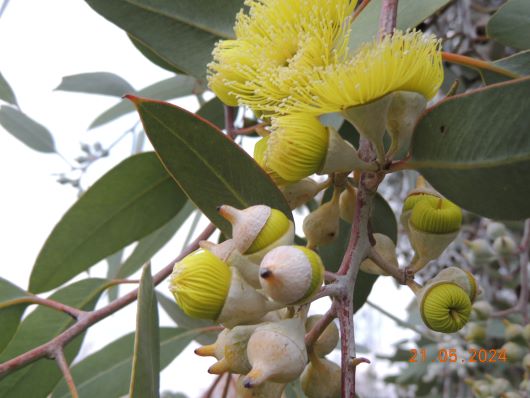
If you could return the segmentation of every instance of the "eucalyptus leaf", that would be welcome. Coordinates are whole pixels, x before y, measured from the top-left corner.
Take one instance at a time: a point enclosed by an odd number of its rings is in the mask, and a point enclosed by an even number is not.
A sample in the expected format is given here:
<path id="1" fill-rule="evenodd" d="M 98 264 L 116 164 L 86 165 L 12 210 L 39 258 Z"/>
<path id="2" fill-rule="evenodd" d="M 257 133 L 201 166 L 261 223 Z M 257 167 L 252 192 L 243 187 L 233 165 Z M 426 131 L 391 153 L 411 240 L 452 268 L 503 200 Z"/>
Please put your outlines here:
<path id="1" fill-rule="evenodd" d="M 7 106 L 0 106 L 0 124 L 4 129 L 30 148 L 40 152 L 49 153 L 53 153 L 56 151 L 54 141 L 52 136 L 48 129 L 38 123 L 22 112 L 14 108 Z"/>
<path id="2" fill-rule="evenodd" d="M 127 34 L 132 43 L 137 49 L 143 55 L 150 61 L 160 67 L 167 70 L 177 74 L 185 74 L 183 71 L 175 67 L 169 63 L 163 58 L 156 53 L 148 46 L 141 41 L 132 34 Z"/>
<path id="3" fill-rule="evenodd" d="M 135 337 L 133 332 L 116 340 L 94 353 L 85 358 L 71 368 L 72 373 L 80 398 L 102 397 L 107 398 L 118 398 L 127 395 L 132 366 L 134 341 Z M 173 361 L 200 332 L 196 330 L 188 331 L 184 329 L 163 327 L 160 331 L 160 369 L 163 369 Z M 63 379 L 53 391 L 52 398 L 70 398 L 71 395 L 66 384 Z"/>
<path id="4" fill-rule="evenodd" d="M 530 172 L 530 136 L 528 129 L 530 122 L 530 78 L 525 78 L 495 85 L 482 89 L 451 97 L 439 103 L 428 111 L 417 124 L 412 141 L 412 159 L 409 166 L 418 169 L 437 190 L 449 199 L 467 210 L 489 218 L 515 220 L 530 217 Z"/>
<path id="5" fill-rule="evenodd" d="M 199 86 L 194 78 L 186 76 L 175 76 L 170 78 L 160 81 L 141 90 L 136 93 L 140 96 L 161 100 L 166 100 L 191 95 L 196 89 L 200 90 Z M 122 100 L 101 114 L 93 121 L 89 127 L 91 129 L 101 126 L 135 110 L 128 100 Z"/>
<path id="6" fill-rule="evenodd" d="M 355 52 L 363 43 L 371 42 L 376 38 L 379 28 L 379 19 L 382 2 L 382 0 L 372 0 L 360 14 L 352 24 L 349 46 L 351 53 Z M 449 3 L 452 0 L 400 0 L 398 4 L 397 23 L 396 28 L 403 30 L 414 28 L 430 16 Z"/>
<path id="7" fill-rule="evenodd" d="M 197 112 L 197 115 L 211 122 L 220 129 L 224 129 L 224 104 L 216 97 L 202 106 Z"/>
<path id="8" fill-rule="evenodd" d="M 136 93 L 136 90 L 123 78 L 115 74 L 107 72 L 95 72 L 91 73 L 85 73 L 67 76 L 63 77 L 61 83 L 55 90 L 86 93 L 120 97 L 128 93 Z"/>
<path id="9" fill-rule="evenodd" d="M 30 277 L 30 291 L 38 293 L 52 289 L 67 281 L 118 250 L 149 234 L 166 223 L 178 213 L 187 200 L 185 196 L 179 189 L 153 152 L 131 156 L 119 164 L 102 177 L 69 209 L 50 234 L 39 254 Z"/>
<path id="10" fill-rule="evenodd" d="M 144 264 L 152 258 L 174 235 L 195 208 L 191 202 L 187 201 L 185 205 L 181 209 L 176 216 L 160 228 L 140 240 L 135 248 L 128 258 L 123 262 L 116 275 L 117 278 L 125 278 L 135 273 Z"/>
<path id="11" fill-rule="evenodd" d="M 159 398 L 159 391 L 160 355 L 159 332 L 158 307 L 155 293 L 150 264 L 144 266 L 141 279 L 138 293 L 137 314 L 136 330 L 129 396 L 131 398 Z"/>
<path id="12" fill-rule="evenodd" d="M 119 270 L 121 266 L 123 254 L 124 250 L 122 249 L 107 257 L 106 261 L 108 265 L 107 272 L 107 279 L 111 280 L 116 278 Z M 119 285 L 109 288 L 107 293 L 108 295 L 109 301 L 113 301 L 118 297 L 119 291 Z"/>
<path id="13" fill-rule="evenodd" d="M 234 38 L 233 27 L 236 14 L 243 5 L 243 0 L 93 0 L 86 0 L 89 5 L 97 12 L 133 36 L 149 54 L 151 59 L 163 60 L 164 64 L 200 79 L 204 79 L 206 72 L 206 64 L 211 61 L 211 53 L 216 42 L 220 39 Z"/>
<path id="14" fill-rule="evenodd" d="M 491 17 L 486 28 L 489 36 L 508 46 L 523 50 L 530 49 L 530 2 L 527 0 L 509 0 Z"/>
<path id="15" fill-rule="evenodd" d="M 20 325 L 15 335 L 0 356 L 0 363 L 12 358 L 47 342 L 62 332 L 74 322 L 69 315 L 47 307 L 38 307 L 27 316 Z M 23 368 L 0 379 L 0 398 L 6 398 L 21 397 L 46 398 L 63 376 L 55 362 L 45 358 L 43 358 Z M 50 299 L 87 311 L 92 310 L 101 294 L 108 285 L 108 281 L 101 279 L 86 279 L 60 289 L 52 295 Z M 65 357 L 69 363 L 77 355 L 84 336 L 84 332 L 68 344 L 65 350 Z"/>
<path id="16" fill-rule="evenodd" d="M 7 81 L 1 73 L 0 74 L 0 99 L 13 105 L 18 106 L 17 102 L 16 97 L 12 89 Z"/>
<path id="17" fill-rule="evenodd" d="M 3 278 L 0 278 L 0 323 L 1 327 L 0 338 L 0 354 L 16 332 L 25 308 L 30 304 L 26 303 L 14 305 L 7 305 L 10 301 L 30 296 L 30 294 L 22 289 Z"/>
<path id="18" fill-rule="evenodd" d="M 228 204 L 238 208 L 244 208 L 257 204 L 265 204 L 282 211 L 292 220 L 292 214 L 283 195 L 253 159 L 213 125 L 191 113 L 171 104 L 135 97 L 128 97 L 135 103 L 143 123 L 145 131 L 158 154 L 167 169 L 183 190 L 204 214 L 229 237 L 232 228 L 229 223 L 219 215 L 216 209 L 219 205 Z"/>

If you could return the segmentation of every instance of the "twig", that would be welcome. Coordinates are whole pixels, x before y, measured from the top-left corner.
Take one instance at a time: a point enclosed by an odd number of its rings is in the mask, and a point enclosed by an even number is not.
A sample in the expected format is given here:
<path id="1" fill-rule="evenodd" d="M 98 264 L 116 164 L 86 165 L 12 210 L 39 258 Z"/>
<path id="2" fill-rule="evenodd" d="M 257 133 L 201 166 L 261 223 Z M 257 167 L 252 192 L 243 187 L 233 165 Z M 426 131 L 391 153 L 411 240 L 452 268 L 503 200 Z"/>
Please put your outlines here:
<path id="1" fill-rule="evenodd" d="M 396 267 L 392 264 L 388 262 L 372 247 L 369 252 L 368 257 L 370 259 L 384 271 L 389 274 L 393 276 L 398 282 L 398 283 L 403 285 L 406 284 L 407 277 L 407 273 L 405 269 L 400 269 Z"/>
<path id="2" fill-rule="evenodd" d="M 337 279 L 337 275 L 333 272 L 329 271 L 325 271 L 324 278 L 327 283 L 332 282 L 336 280 Z"/>
<path id="3" fill-rule="evenodd" d="M 396 25 L 397 14 L 398 0 L 384 0 L 382 4 L 381 9 L 379 23 L 379 37 L 381 38 L 388 34 L 392 34 Z"/>
<path id="4" fill-rule="evenodd" d="M 485 61 L 462 55 L 446 52 L 442 52 L 442 57 L 445 61 L 469 67 L 481 69 L 486 70 L 514 79 L 521 77 L 519 74 L 515 73 L 503 68 L 497 66 L 491 63 Z"/>
<path id="5" fill-rule="evenodd" d="M 226 381 L 222 394 L 222 398 L 227 398 L 231 380 L 232 377 L 230 372 L 227 372 L 227 377 Z"/>
<path id="6" fill-rule="evenodd" d="M 224 110 L 225 128 L 228 136 L 233 139 L 235 136 L 234 134 L 235 128 L 234 124 L 236 115 L 235 113 L 238 108 L 225 105 Z"/>
<path id="7" fill-rule="evenodd" d="M 261 123 L 251 126 L 247 127 L 233 130 L 232 133 L 234 136 L 239 135 L 248 135 L 253 133 L 257 130 L 255 129 L 261 128 L 267 126 L 267 124 L 265 123 Z"/>
<path id="8" fill-rule="evenodd" d="M 63 374 L 65 381 L 70 391 L 72 398 L 77 398 L 79 397 L 73 378 L 62 348 L 60 348 L 55 352 L 54 357 L 60 369 Z"/>
<path id="9" fill-rule="evenodd" d="M 63 348 L 72 340 L 77 336 L 85 331 L 89 327 L 116 312 L 137 299 L 138 295 L 138 289 L 135 290 L 121 297 L 96 311 L 86 312 L 82 312 L 73 325 L 57 336 L 48 342 L 37 347 L 1 364 L 0 365 L 0 379 L 13 372 L 43 357 L 53 357 L 59 348 Z M 209 224 L 193 243 L 181 252 L 181 254 L 153 276 L 154 285 L 158 285 L 171 274 L 174 264 L 199 247 L 199 241 L 208 239 L 212 234 L 216 228 L 213 224 Z"/>
<path id="10" fill-rule="evenodd" d="M 424 338 L 432 341 L 437 343 L 437 340 L 431 336 L 425 333 L 415 326 L 396 317 L 371 301 L 367 300 L 366 303 L 368 305 L 381 313 L 394 321 L 398 325 L 403 327 L 408 328 L 414 331 Z"/>
<path id="11" fill-rule="evenodd" d="M 223 373 L 217 376 L 217 377 L 206 392 L 203 397 L 204 398 L 212 398 L 212 394 L 222 378 L 222 376 L 225 374 Z"/>
<path id="12" fill-rule="evenodd" d="M 65 313 L 69 315 L 74 319 L 78 319 L 79 317 L 84 311 L 78 309 L 56 301 L 49 299 L 42 298 L 37 296 L 29 296 L 27 297 L 23 297 L 6 301 L 0 304 L 0 308 L 3 308 L 16 305 L 23 304 L 36 304 L 45 306 Z"/>
<path id="13" fill-rule="evenodd" d="M 351 19 L 351 22 L 355 21 L 356 19 L 362 12 L 371 1 L 372 0 L 364 0 L 357 8 L 354 13 Z"/>
<path id="14" fill-rule="evenodd" d="M 308 352 L 311 352 L 312 347 L 319 337 L 333 320 L 336 317 L 335 304 L 332 304 L 331 308 L 321 317 L 313 327 L 305 336 L 305 342 Z"/>

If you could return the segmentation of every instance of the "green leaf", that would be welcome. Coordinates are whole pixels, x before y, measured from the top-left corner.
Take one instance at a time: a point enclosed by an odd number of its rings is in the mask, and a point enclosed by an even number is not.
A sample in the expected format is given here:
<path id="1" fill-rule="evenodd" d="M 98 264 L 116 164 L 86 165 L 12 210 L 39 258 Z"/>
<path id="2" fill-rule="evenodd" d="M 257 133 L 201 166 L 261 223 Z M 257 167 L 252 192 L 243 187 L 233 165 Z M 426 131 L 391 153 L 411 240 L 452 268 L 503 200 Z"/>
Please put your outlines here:
<path id="1" fill-rule="evenodd" d="M 339 233 L 338 237 L 330 244 L 319 247 L 319 253 L 327 270 L 335 272 L 339 269 L 345 252 L 349 242 L 351 231 L 351 225 L 341 219 Z M 371 222 L 374 232 L 385 234 L 395 242 L 397 241 L 397 222 L 394 213 L 389 205 L 383 197 L 377 194 L 374 200 L 374 208 Z M 355 287 L 354 303 L 356 312 L 365 303 L 378 276 L 359 271 Z M 327 189 L 324 199 L 330 198 L 332 189 Z"/>
<path id="2" fill-rule="evenodd" d="M 0 323 L 1 327 L 0 338 L 0 353 L 2 352 L 17 330 L 20 320 L 25 309 L 30 304 L 28 303 L 5 306 L 13 300 L 30 296 L 30 294 L 22 289 L 3 278 L 0 278 Z"/>
<path id="3" fill-rule="evenodd" d="M 527 0 L 510 0 L 501 7 L 490 19 L 487 26 L 487 34 L 498 41 L 505 45 L 519 49 L 530 49 L 530 2 Z"/>
<path id="4" fill-rule="evenodd" d="M 52 289 L 67 281 L 118 250 L 160 228 L 179 212 L 186 201 L 186 197 L 178 188 L 155 155 L 151 152 L 133 156 L 120 163 L 101 178 L 69 209 L 50 234 L 39 254 L 30 277 L 30 291 L 36 293 Z"/>
<path id="5" fill-rule="evenodd" d="M 167 169 L 188 196 L 206 216 L 226 234 L 230 235 L 231 225 L 217 213 L 216 207 L 223 204 L 228 204 L 238 208 L 244 208 L 257 204 L 265 204 L 282 211 L 292 219 L 292 214 L 283 195 L 252 158 L 214 126 L 193 114 L 171 104 L 134 97 L 128 97 L 136 104 L 147 135 Z"/>
<path id="6" fill-rule="evenodd" d="M 51 134 L 46 128 L 18 110 L 8 106 L 2 106 L 0 109 L 0 124 L 6 131 L 10 133 L 16 138 L 32 149 L 41 152 L 48 153 L 52 153 L 56 151 L 54 141 Z"/>
<path id="7" fill-rule="evenodd" d="M 12 89 L 1 73 L 0 74 L 0 99 L 13 105 L 18 106 L 17 102 L 16 97 Z"/>
<path id="8" fill-rule="evenodd" d="M 528 129 L 530 122 L 530 77 L 491 86 L 444 100 L 429 110 L 418 123 L 412 141 L 412 157 L 410 167 L 418 169 L 439 192 L 465 209 L 483 216 L 498 219 L 516 220 L 530 217 L 530 172 L 530 136 Z"/>
<path id="9" fill-rule="evenodd" d="M 220 129 L 224 129 L 224 104 L 216 97 L 202 106 L 197 112 L 197 115 L 211 122 Z"/>
<path id="10" fill-rule="evenodd" d="M 107 398 L 120 397 L 126 395 L 128 391 L 133 359 L 134 333 L 130 333 L 109 344 L 98 351 L 88 356 L 71 368 L 73 378 L 76 384 L 80 398 L 88 398 L 101 397 Z M 178 328 L 165 328 L 160 328 L 160 369 L 164 369 L 168 365 L 179 355 L 200 331 L 195 330 L 189 331 Z M 52 398 L 70 398 L 71 395 L 66 384 L 63 379 L 57 386 L 52 394 Z"/>
<path id="11" fill-rule="evenodd" d="M 120 97 L 128 93 L 135 93 L 136 91 L 128 82 L 121 77 L 112 73 L 106 72 L 96 72 L 92 73 L 86 73 L 67 76 L 63 77 L 61 83 L 55 90 L 86 93 Z"/>
<path id="12" fill-rule="evenodd" d="M 133 36 L 153 55 L 175 68 L 200 79 L 204 79 L 206 72 L 206 65 L 211 59 L 211 53 L 216 42 L 222 38 L 234 38 L 233 27 L 236 14 L 243 5 L 243 0 L 157 0 L 86 0 L 89 5 L 97 12 Z"/>
<path id="13" fill-rule="evenodd" d="M 450 0 L 400 0 L 398 4 L 397 24 L 396 28 L 403 30 L 415 27 L 450 2 Z M 363 43 L 372 42 L 378 33 L 378 24 L 382 0 L 372 0 L 352 24 L 349 47 L 351 52 L 356 51 Z"/>
<path id="14" fill-rule="evenodd" d="M 106 261 L 108 265 L 107 272 L 107 279 L 111 280 L 116 278 L 116 276 L 121 266 L 124 250 L 122 249 L 107 257 Z M 119 284 L 108 289 L 108 293 L 107 291 L 109 301 L 113 301 L 118 297 L 119 293 Z"/>
<path id="15" fill-rule="evenodd" d="M 116 275 L 117 278 L 125 278 L 133 274 L 139 269 L 157 253 L 174 235 L 179 228 L 193 211 L 194 207 L 192 203 L 187 201 L 177 215 L 167 223 L 157 230 L 140 240 L 132 253 L 121 266 Z"/>
<path id="16" fill-rule="evenodd" d="M 130 386 L 129 397 L 134 398 L 159 398 L 160 349 L 159 342 L 159 331 L 158 308 L 151 271 L 151 265 L 144 266 L 140 283 L 138 295 L 137 316 L 133 361 Z"/>
<path id="17" fill-rule="evenodd" d="M 134 36 L 131 34 L 127 34 L 132 43 L 137 49 L 143 55 L 149 60 L 153 63 L 162 68 L 177 74 L 185 74 L 183 71 L 175 67 L 167 62 L 157 54 L 154 52 L 146 45 Z"/>
<path id="18" fill-rule="evenodd" d="M 530 75 L 530 49 L 493 62 L 491 63 L 494 65 L 505 69 L 521 76 Z M 492 84 L 512 80 L 509 77 L 486 70 L 480 70 L 483 79 L 486 84 Z"/>
<path id="19" fill-rule="evenodd" d="M 0 355 L 0 363 L 12 358 L 47 342 L 62 332 L 73 323 L 73 319 L 64 313 L 45 307 L 38 307 L 28 315 L 20 325 L 15 335 L 6 348 Z M 55 362 L 43 358 L 1 379 L 0 384 L 0 398 L 6 398 L 21 397 L 46 398 L 62 377 L 62 373 Z M 92 310 L 108 283 L 105 279 L 86 279 L 65 287 L 53 294 L 50 298 L 56 301 L 87 311 Z M 84 333 L 69 343 L 65 350 L 65 355 L 69 363 L 76 356 L 82 342 Z"/>
<path id="20" fill-rule="evenodd" d="M 175 323 L 180 328 L 191 330 L 213 326 L 217 325 L 213 321 L 191 318 L 184 313 L 176 303 L 174 299 L 169 298 L 160 292 L 156 292 L 158 301 L 162 308 Z M 214 343 L 219 332 L 209 332 L 198 335 L 196 339 L 198 342 L 204 345 Z"/>
<path id="21" fill-rule="evenodd" d="M 197 89 L 198 85 L 195 79 L 187 76 L 174 76 L 151 85 L 139 91 L 137 95 L 162 100 L 167 100 L 190 95 Z M 129 101 L 121 100 L 121 101 L 101 114 L 93 121 L 89 127 L 89 129 L 101 126 L 133 111 L 134 111 L 134 107 Z"/>

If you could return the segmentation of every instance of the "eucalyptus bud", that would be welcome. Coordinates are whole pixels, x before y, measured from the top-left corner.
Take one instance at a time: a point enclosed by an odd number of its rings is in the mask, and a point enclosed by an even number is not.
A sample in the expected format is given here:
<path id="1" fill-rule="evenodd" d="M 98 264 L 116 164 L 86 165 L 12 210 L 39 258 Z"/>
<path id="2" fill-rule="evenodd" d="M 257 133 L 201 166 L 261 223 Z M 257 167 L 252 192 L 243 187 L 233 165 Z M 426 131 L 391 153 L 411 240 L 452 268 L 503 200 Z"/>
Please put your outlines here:
<path id="1" fill-rule="evenodd" d="M 341 398 L 341 367 L 334 363 L 324 358 L 313 355 L 310 362 L 305 368 L 300 378 L 301 386 L 303 391 L 308 398 Z"/>
<path id="2" fill-rule="evenodd" d="M 346 188 L 340 195 L 339 201 L 340 217 L 345 221 L 351 224 L 353 221 L 355 210 L 356 204 L 357 190 L 351 184 L 347 183 Z"/>
<path id="3" fill-rule="evenodd" d="M 497 254 L 501 257 L 508 257 L 516 254 L 518 250 L 517 245 L 511 237 L 507 236 L 502 236 L 496 238 L 493 244 L 493 248 Z"/>
<path id="4" fill-rule="evenodd" d="M 219 360 L 207 370 L 208 372 L 214 374 L 222 374 L 226 372 L 229 372 L 237 374 L 245 374 L 249 372 L 251 367 L 246 354 L 247 345 L 251 335 L 258 326 L 256 325 L 246 325 L 244 326 L 237 326 L 229 330 L 223 338 L 223 352 L 221 358 L 215 357 Z"/>
<path id="5" fill-rule="evenodd" d="M 465 339 L 470 342 L 481 343 L 485 340 L 487 335 L 486 328 L 482 325 L 475 323 L 471 323 L 471 321 L 468 325 L 467 332 L 465 335 Z"/>
<path id="6" fill-rule="evenodd" d="M 335 323 L 331 322 L 324 330 L 314 343 L 312 347 L 312 352 L 316 354 L 317 356 L 322 357 L 332 352 L 336 347 L 338 343 L 339 339 L 339 332 L 337 327 Z M 307 332 L 309 332 L 322 317 L 322 315 L 311 315 L 307 320 L 305 326 Z"/>
<path id="7" fill-rule="evenodd" d="M 261 287 L 266 295 L 279 303 L 286 304 L 295 304 L 304 301 L 319 291 L 324 279 L 324 267 L 320 258 L 313 250 L 300 246 L 281 246 L 272 250 L 266 255 L 261 263 L 259 272 Z"/>
<path id="8" fill-rule="evenodd" d="M 504 337 L 507 341 L 511 341 L 515 342 L 519 344 L 527 344 L 523 334 L 524 329 L 522 325 L 516 323 L 512 323 L 505 319 L 502 321 L 505 327 L 504 332 Z"/>
<path id="9" fill-rule="evenodd" d="M 508 232 L 505 225 L 499 222 L 490 222 L 487 227 L 486 231 L 486 235 L 491 239 L 496 239 L 496 238 L 504 236 L 508 234 Z"/>
<path id="10" fill-rule="evenodd" d="M 393 241 L 388 236 L 378 233 L 374 233 L 373 236 L 376 242 L 373 248 L 386 262 L 398 270 L 399 266 L 396 254 L 396 247 Z M 364 272 L 377 275 L 389 275 L 383 270 L 374 262 L 368 258 L 363 260 L 359 268 Z"/>
<path id="11" fill-rule="evenodd" d="M 489 319 L 490 316 L 493 312 L 493 308 L 489 302 L 482 300 L 481 301 L 477 301 L 474 303 L 472 308 L 478 319 L 483 320 Z"/>
<path id="12" fill-rule="evenodd" d="M 317 246 L 327 244 L 334 240 L 339 235 L 339 223 L 340 211 L 339 202 L 340 198 L 339 191 L 335 188 L 331 201 L 325 203 L 306 217 L 303 222 L 303 230 L 307 240 L 307 246 L 310 248 L 314 248 Z"/>
<path id="13" fill-rule="evenodd" d="M 506 352 L 506 358 L 508 361 L 513 363 L 521 361 L 528 352 L 527 348 L 520 345 L 511 341 L 509 341 L 500 348 Z"/>
<path id="14" fill-rule="evenodd" d="M 306 203 L 314 197 L 323 187 L 321 184 L 319 184 L 310 178 L 306 178 L 297 182 L 281 186 L 280 189 L 284 195 L 291 209 L 294 209 Z"/>
<path id="15" fill-rule="evenodd" d="M 302 320 L 298 318 L 293 318 L 274 323 L 265 324 L 257 328 L 250 338 L 247 347 L 247 356 L 252 367 L 252 369 L 246 376 L 243 383 L 246 388 L 252 388 L 261 384 L 266 381 L 281 383 L 287 383 L 292 381 L 299 377 L 303 370 L 307 362 L 307 353 L 304 340 L 304 333 L 305 329 Z"/>
<path id="16" fill-rule="evenodd" d="M 466 246 L 470 249 L 469 259 L 471 263 L 478 266 L 487 265 L 492 262 L 495 258 L 495 253 L 486 239 L 476 239 L 472 241 L 465 241 Z"/>
<path id="17" fill-rule="evenodd" d="M 236 385 L 237 398 L 281 398 L 283 391 L 286 385 L 281 383 L 265 382 L 257 386 L 250 389 L 245 388 L 244 384 L 245 376 L 241 375 L 238 379 Z"/>

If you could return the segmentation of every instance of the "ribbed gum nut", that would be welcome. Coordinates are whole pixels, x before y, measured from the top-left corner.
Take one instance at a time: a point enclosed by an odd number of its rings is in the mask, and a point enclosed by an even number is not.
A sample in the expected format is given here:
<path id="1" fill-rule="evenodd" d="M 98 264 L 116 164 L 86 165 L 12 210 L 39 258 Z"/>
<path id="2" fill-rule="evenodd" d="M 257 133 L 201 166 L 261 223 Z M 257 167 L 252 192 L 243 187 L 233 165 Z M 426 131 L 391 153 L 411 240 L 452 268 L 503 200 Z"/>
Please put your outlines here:
<path id="1" fill-rule="evenodd" d="M 254 151 L 253 156 L 256 162 L 270 177 L 276 185 L 281 186 L 289 183 L 289 182 L 280 177 L 277 173 L 268 167 L 265 161 L 265 153 L 267 149 L 270 135 L 262 137 L 259 141 L 257 141 L 254 147 Z"/>
<path id="2" fill-rule="evenodd" d="M 257 205 L 249 207 L 243 210 L 239 210 L 227 205 L 224 205 L 219 208 L 219 214 L 229 221 L 232 225 L 232 233 L 235 245 L 240 252 L 244 254 L 251 254 L 266 248 L 289 232 L 291 224 L 291 222 L 282 212 L 264 205 Z"/>
<path id="3" fill-rule="evenodd" d="M 427 103 L 426 98 L 421 94 L 415 92 L 401 91 L 395 91 L 387 114 L 387 130 L 391 136 L 393 141 L 392 146 L 395 147 L 395 152 L 400 150 L 409 146 L 413 131 L 417 120 L 421 113 L 425 110 Z"/>
<path id="4" fill-rule="evenodd" d="M 198 348 L 193 352 L 197 355 L 205 357 L 210 356 L 214 357 L 219 360 L 224 356 L 224 349 L 226 342 L 226 337 L 230 329 L 223 329 L 218 335 L 216 340 L 214 344 L 206 345 Z"/>
<path id="5" fill-rule="evenodd" d="M 432 330 L 444 333 L 453 333 L 461 329 L 468 321 L 470 316 L 472 304 L 466 292 L 456 284 L 441 282 L 441 283 L 425 286 L 423 290 L 420 294 L 420 312 L 425 325 Z"/>
<path id="6" fill-rule="evenodd" d="M 489 318 L 493 311 L 493 308 L 489 302 L 482 300 L 481 301 L 477 301 L 474 303 L 472 308 L 473 312 L 479 320 L 485 320 Z"/>
<path id="7" fill-rule="evenodd" d="M 502 346 L 499 350 L 505 350 L 507 362 L 508 361 L 513 363 L 521 361 L 524 356 L 528 353 L 528 348 L 520 345 L 514 342 L 509 341 Z"/>
<path id="8" fill-rule="evenodd" d="M 219 361 L 209 368 L 208 372 L 214 374 L 221 374 L 228 372 L 239 374 L 245 374 L 252 370 L 246 354 L 246 350 L 249 338 L 258 326 L 256 325 L 246 325 L 244 326 L 237 326 L 231 329 L 225 336 L 223 342 L 223 354 Z"/>
<path id="9" fill-rule="evenodd" d="M 391 93 L 374 101 L 361 105 L 348 108 L 342 111 L 342 116 L 355 127 L 361 136 L 371 141 L 375 146 L 378 160 L 382 163 L 384 159 L 384 152 L 383 138 L 386 130 L 387 114 L 392 100 L 393 94 Z"/>
<path id="10" fill-rule="evenodd" d="M 285 185 L 283 185 L 280 189 L 284 195 L 291 209 L 294 209 L 306 203 L 314 197 L 319 191 L 319 185 L 313 180 L 309 178 L 306 178 L 298 182 Z"/>
<path id="11" fill-rule="evenodd" d="M 517 253 L 517 245 L 511 237 L 507 236 L 503 236 L 496 238 L 493 244 L 493 248 L 498 255 L 502 257 L 507 257 L 513 255 Z"/>
<path id="12" fill-rule="evenodd" d="M 375 244 L 372 248 L 388 263 L 398 270 L 399 266 L 396 254 L 396 247 L 393 241 L 388 236 L 378 233 L 374 233 L 373 236 L 375 240 Z M 377 275 L 389 275 L 383 270 L 375 263 L 370 259 L 364 259 L 359 268 L 364 272 Z"/>
<path id="13" fill-rule="evenodd" d="M 341 368 L 336 364 L 324 358 L 320 358 L 316 356 L 312 356 L 310 362 L 304 370 L 300 378 L 301 386 L 304 393 L 308 398 L 341 398 Z"/>
<path id="14" fill-rule="evenodd" d="M 508 234 L 508 231 L 505 225 L 499 222 L 490 222 L 487 227 L 486 231 L 486 235 L 491 239 L 496 239 L 496 238 L 504 236 Z"/>
<path id="15" fill-rule="evenodd" d="M 241 375 L 238 379 L 236 384 L 236 388 L 237 398 L 281 398 L 286 385 L 282 383 L 265 382 L 257 386 L 250 389 L 245 388 L 244 384 L 245 376 Z"/>
<path id="16" fill-rule="evenodd" d="M 328 147 L 328 129 L 320 123 L 317 117 L 304 114 L 292 114 L 278 117 L 272 120 L 272 130 L 264 157 L 265 164 L 287 182 L 296 182 L 315 173 L 320 170 L 325 159 Z"/>
<path id="17" fill-rule="evenodd" d="M 302 320 L 298 318 L 293 318 L 274 323 L 265 324 L 257 328 L 250 338 L 247 347 L 247 356 L 252 367 L 252 369 L 246 376 L 243 383 L 246 388 L 252 388 L 261 384 L 266 381 L 281 383 L 287 383 L 292 381 L 299 377 L 303 370 L 307 362 L 307 353 L 304 341 L 304 326 Z"/>
<path id="18" fill-rule="evenodd" d="M 199 242 L 200 247 L 209 251 L 231 267 L 237 268 L 243 278 L 254 288 L 260 288 L 259 275 L 259 265 L 250 260 L 247 256 L 242 255 L 237 249 L 233 239 L 229 239 L 219 244 L 217 244 L 207 241 L 203 241 Z"/>
<path id="19" fill-rule="evenodd" d="M 282 307 L 276 303 L 273 303 L 267 300 L 265 296 L 260 293 L 254 288 L 247 283 L 236 268 L 232 268 L 232 278 L 229 291 L 224 305 L 216 321 L 229 328 L 242 324 L 249 324 L 258 322 L 266 313 Z"/>
<path id="20" fill-rule="evenodd" d="M 294 304 L 305 300 L 317 292 L 322 284 L 324 276 L 324 267 L 320 258 L 317 253 L 312 250 L 302 246 L 280 246 L 270 251 L 264 258 L 260 265 L 260 280 L 261 286 L 265 294 L 276 302 L 284 304 Z"/>
<path id="21" fill-rule="evenodd" d="M 463 289 L 468 295 L 472 303 L 473 303 L 478 293 L 478 287 L 475 279 L 473 275 L 469 272 L 461 269 L 457 267 L 452 266 L 444 269 L 439 272 L 436 277 L 431 280 L 432 283 L 443 282 L 455 283 Z"/>
<path id="22" fill-rule="evenodd" d="M 446 199 L 427 196 L 414 205 L 409 222 L 418 230 L 423 232 L 435 234 L 445 234 L 455 232 L 459 230 L 462 222 L 462 212 L 460 208 L 453 203 Z"/>
<path id="23" fill-rule="evenodd" d="M 305 217 L 302 227 L 307 240 L 307 246 L 310 248 L 314 248 L 320 245 L 324 245 L 330 243 L 338 236 L 340 224 L 340 208 L 339 204 L 340 196 L 337 190 L 335 190 L 331 201 L 325 203 Z"/>
<path id="24" fill-rule="evenodd" d="M 221 312 L 229 292 L 232 274 L 227 264 L 223 262 L 211 253 L 204 250 L 197 250 L 176 263 L 170 276 L 170 284 L 169 288 L 175 298 L 178 306 L 189 316 L 194 318 L 215 320 Z"/>
<path id="25" fill-rule="evenodd" d="M 365 162 L 360 159 L 357 151 L 350 143 L 343 139 L 337 131 L 332 127 L 328 127 L 328 142 L 326 155 L 321 168 L 318 170 L 318 174 L 324 175 L 339 172 L 349 172 L 353 170 L 373 171 L 377 170 L 377 165 Z"/>
<path id="26" fill-rule="evenodd" d="M 416 204 L 427 196 L 431 196 L 435 198 L 439 198 L 440 197 L 437 193 L 430 189 L 426 188 L 416 188 L 410 192 L 404 202 L 400 218 L 400 221 L 404 228 L 406 233 L 409 234 L 409 221 L 411 213 L 413 208 Z"/>
<path id="27" fill-rule="evenodd" d="M 323 357 L 328 354 L 332 352 L 336 347 L 338 343 L 339 339 L 339 332 L 337 327 L 335 323 L 331 322 L 324 330 L 314 343 L 312 347 L 312 352 L 318 356 Z M 314 326 L 322 317 L 322 315 L 311 315 L 307 320 L 305 326 L 307 332 L 309 332 Z"/>
<path id="28" fill-rule="evenodd" d="M 465 335 L 465 339 L 470 342 L 473 342 L 480 343 L 484 341 L 487 335 L 486 330 L 486 328 L 480 324 L 476 323 L 471 323 L 471 321 L 468 325 L 467 331 Z"/>
<path id="29" fill-rule="evenodd" d="M 339 203 L 340 214 L 340 218 L 347 222 L 351 224 L 353 221 L 355 210 L 356 204 L 357 190 L 352 186 L 348 183 L 345 190 L 340 194 Z"/>

